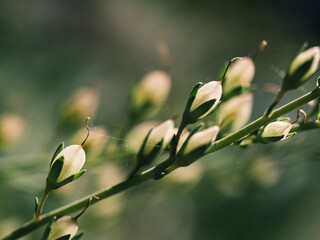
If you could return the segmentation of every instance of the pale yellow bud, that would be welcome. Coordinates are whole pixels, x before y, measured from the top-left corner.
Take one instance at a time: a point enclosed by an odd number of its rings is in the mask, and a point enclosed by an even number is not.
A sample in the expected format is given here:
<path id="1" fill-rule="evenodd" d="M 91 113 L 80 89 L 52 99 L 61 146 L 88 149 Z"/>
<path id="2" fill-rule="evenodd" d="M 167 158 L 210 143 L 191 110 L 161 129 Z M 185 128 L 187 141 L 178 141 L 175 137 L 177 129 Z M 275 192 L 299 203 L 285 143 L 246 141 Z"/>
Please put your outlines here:
<path id="1" fill-rule="evenodd" d="M 132 100 L 134 109 L 140 109 L 146 106 L 153 107 L 151 106 L 159 107 L 163 105 L 167 98 L 171 87 L 171 79 L 169 75 L 165 72 L 159 70 L 155 70 L 150 72 L 142 78 L 140 82 L 135 88 L 133 94 L 133 98 Z"/>
<path id="2" fill-rule="evenodd" d="M 18 115 L 9 113 L 11 114 L 5 114 L 0 117 L 0 142 L 6 145 L 10 145 L 15 143 L 21 139 L 24 133 L 25 129 L 25 124 L 24 120 Z"/>
<path id="3" fill-rule="evenodd" d="M 279 137 L 283 136 L 283 138 L 282 139 L 286 137 L 289 133 L 292 127 L 292 125 L 290 122 L 280 121 L 276 121 L 267 125 L 264 129 L 262 135 L 263 138 L 274 137 Z"/>
<path id="4" fill-rule="evenodd" d="M 66 103 L 63 109 L 62 115 L 65 121 L 69 121 L 73 122 L 76 121 L 81 122 L 89 116 L 93 117 L 95 115 L 99 102 L 99 96 L 97 91 L 93 89 L 89 88 L 81 88 L 76 91 Z"/>
<path id="5" fill-rule="evenodd" d="M 220 128 L 219 126 L 214 126 L 205 130 L 195 133 L 188 141 L 186 146 L 183 150 L 183 151 L 182 155 L 186 155 L 196 149 L 205 145 L 210 144 L 214 142 L 219 132 Z"/>
<path id="6" fill-rule="evenodd" d="M 219 109 L 219 115 L 220 123 L 224 123 L 230 126 L 230 131 L 234 131 L 239 129 L 245 125 L 249 120 L 251 115 L 253 103 L 253 94 L 248 92 L 238 96 L 232 98 L 226 102 L 221 105 Z"/>
<path id="7" fill-rule="evenodd" d="M 209 101 L 214 99 L 215 101 L 213 105 L 212 105 L 210 109 L 200 116 L 193 116 L 199 120 L 211 113 L 211 112 L 219 102 L 222 94 L 222 91 L 221 82 L 216 81 L 212 81 L 207 83 L 200 87 L 190 108 L 190 115 L 192 115 L 193 111 L 203 104 Z"/>
<path id="8" fill-rule="evenodd" d="M 294 74 L 301 66 L 307 62 L 307 61 L 312 60 L 311 66 L 306 70 L 300 81 L 303 82 L 306 80 L 317 71 L 319 65 L 320 55 L 320 47 L 313 47 L 304 51 L 297 55 L 293 61 L 291 63 L 288 71 L 288 75 L 294 75 Z"/>
<path id="9" fill-rule="evenodd" d="M 70 238 L 68 239 L 72 239 L 76 234 L 78 230 L 78 226 L 77 221 L 69 216 L 66 216 L 59 218 L 57 221 L 52 224 L 49 235 L 47 239 L 48 240 L 55 240 L 64 236 L 69 235 L 70 235 Z"/>
<path id="10" fill-rule="evenodd" d="M 53 165 L 56 160 L 63 156 L 64 158 L 64 163 L 61 171 L 59 176 L 56 182 L 60 182 L 75 174 L 79 172 L 83 166 L 85 162 L 86 157 L 85 152 L 82 147 L 81 145 L 70 145 L 62 150 L 57 156 L 55 159 L 52 164 Z"/>
<path id="11" fill-rule="evenodd" d="M 152 129 L 150 134 L 149 135 L 143 150 L 143 155 L 147 155 L 156 147 L 159 142 L 163 139 L 163 143 L 161 149 L 161 151 L 165 149 L 165 148 L 169 143 L 173 136 L 174 130 L 174 123 L 172 120 L 168 120 L 157 126 Z"/>
<path id="12" fill-rule="evenodd" d="M 127 134 L 125 138 L 126 142 L 126 146 L 128 151 L 133 153 L 137 153 L 139 150 L 146 136 L 150 130 L 151 129 L 155 127 L 160 123 L 156 121 L 148 121 L 137 125 Z"/>
<path id="13" fill-rule="evenodd" d="M 233 90 L 239 87 L 249 87 L 254 77 L 255 73 L 255 67 L 254 63 L 252 59 L 248 57 L 245 57 L 233 63 L 228 70 L 224 81 L 223 89 L 223 93 L 226 94 L 230 93 Z"/>

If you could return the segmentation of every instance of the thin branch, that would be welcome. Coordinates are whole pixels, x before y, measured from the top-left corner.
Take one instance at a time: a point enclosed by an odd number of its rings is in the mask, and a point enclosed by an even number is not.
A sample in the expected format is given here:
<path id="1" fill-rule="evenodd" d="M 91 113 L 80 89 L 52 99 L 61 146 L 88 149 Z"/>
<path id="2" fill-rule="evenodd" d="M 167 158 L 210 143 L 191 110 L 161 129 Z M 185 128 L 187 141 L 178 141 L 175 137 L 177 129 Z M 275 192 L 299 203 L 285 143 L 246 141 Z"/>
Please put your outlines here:
<path id="1" fill-rule="evenodd" d="M 89 199 L 95 196 L 101 199 L 100 200 L 92 199 L 91 205 L 97 202 L 126 190 L 132 187 L 153 179 L 155 171 L 155 167 L 142 174 L 135 176 L 108 189 L 106 189 L 88 196 L 52 211 L 46 214 L 42 215 L 40 221 L 31 220 L 16 230 L 1 239 L 2 240 L 11 240 L 19 238 L 26 235 L 31 232 L 49 222 L 54 216 L 59 217 L 70 214 L 84 208 L 87 204 Z M 318 88 L 285 105 L 272 112 L 269 117 L 263 116 L 237 131 L 219 140 L 208 150 L 206 154 L 209 154 L 228 146 L 244 137 L 268 123 L 290 112 L 319 97 L 320 97 L 320 88 Z M 179 166 L 173 165 L 168 169 L 168 173 L 173 171 Z M 307 124 L 303 125 L 307 127 Z"/>

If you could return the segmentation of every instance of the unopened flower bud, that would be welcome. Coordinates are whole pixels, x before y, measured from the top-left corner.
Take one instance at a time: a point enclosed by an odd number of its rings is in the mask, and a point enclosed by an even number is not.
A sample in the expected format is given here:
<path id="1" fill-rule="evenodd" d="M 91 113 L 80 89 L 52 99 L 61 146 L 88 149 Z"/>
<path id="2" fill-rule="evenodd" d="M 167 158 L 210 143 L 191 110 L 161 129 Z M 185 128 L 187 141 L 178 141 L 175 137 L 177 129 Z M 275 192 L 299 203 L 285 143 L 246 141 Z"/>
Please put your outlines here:
<path id="1" fill-rule="evenodd" d="M 23 119 L 19 115 L 10 113 L 11 114 L 5 114 L 0 117 L 0 143 L 3 145 L 11 145 L 19 141 L 22 137 L 24 133 L 25 129 L 25 123 Z"/>
<path id="2" fill-rule="evenodd" d="M 193 123 L 203 118 L 211 113 L 215 108 L 219 102 L 222 94 L 221 82 L 217 81 L 212 81 L 205 84 L 199 83 L 195 86 L 191 93 L 183 116 L 184 120 L 189 124 Z"/>
<path id="3" fill-rule="evenodd" d="M 62 157 L 64 158 L 62 168 L 58 178 L 57 179 L 57 183 L 61 182 L 71 176 L 75 174 L 79 173 L 85 162 L 86 157 L 85 152 L 82 147 L 81 145 L 71 145 L 65 148 L 56 156 L 51 165 L 51 168 L 55 163 L 56 161 Z"/>
<path id="4" fill-rule="evenodd" d="M 160 152 L 162 152 L 169 143 L 173 136 L 174 132 L 174 123 L 172 120 L 168 120 L 150 130 L 143 143 L 139 153 L 138 156 L 139 165 L 143 165 L 148 163 L 154 159 Z"/>
<path id="5" fill-rule="evenodd" d="M 320 47 L 316 46 L 308 49 L 298 54 L 293 60 L 290 65 L 286 75 L 283 81 L 283 86 L 281 87 L 285 90 L 295 89 L 301 85 L 309 79 L 317 70 L 319 66 L 320 56 Z"/>
<path id="6" fill-rule="evenodd" d="M 228 126 L 228 130 L 233 131 L 234 131 L 241 128 L 242 127 L 247 123 L 250 118 L 252 110 L 253 102 L 253 94 L 248 92 L 233 98 L 222 104 L 220 108 L 219 109 L 219 115 L 220 123 L 223 123 L 223 125 Z"/>
<path id="7" fill-rule="evenodd" d="M 49 234 L 47 240 L 55 240 L 60 238 L 66 236 L 70 235 L 69 239 L 71 239 L 77 234 L 78 228 L 77 220 L 69 216 L 65 216 L 58 219 L 58 220 L 52 223 Z"/>
<path id="8" fill-rule="evenodd" d="M 178 153 L 178 155 L 177 164 L 181 166 L 185 166 L 189 165 L 191 160 L 201 157 L 204 153 L 211 145 L 215 140 L 220 130 L 220 126 L 214 126 L 207 129 L 193 134 L 191 133 L 190 135 L 185 141 L 181 147 Z"/>
<path id="9" fill-rule="evenodd" d="M 250 85 L 254 77 L 255 73 L 255 67 L 254 63 L 252 59 L 248 57 L 245 57 L 241 59 L 232 64 L 226 74 L 223 86 L 223 94 L 226 95 L 230 94 L 233 91 L 240 88 L 248 88 Z"/>
<path id="10" fill-rule="evenodd" d="M 292 123 L 285 121 L 277 121 L 270 123 L 265 127 L 261 130 L 263 131 L 259 133 L 261 136 L 262 142 L 265 143 L 269 142 L 282 140 L 286 138 L 288 135 L 292 127 Z"/>
<path id="11" fill-rule="evenodd" d="M 150 72 L 144 76 L 138 85 L 134 88 L 132 98 L 132 107 L 135 114 L 146 115 L 150 116 L 156 114 L 160 108 L 166 100 L 169 94 L 171 86 L 171 79 L 169 75 L 165 72 L 159 70 L 155 70 Z"/>
<path id="12" fill-rule="evenodd" d="M 98 107 L 99 101 L 99 97 L 98 92 L 94 89 L 88 88 L 84 88 L 78 89 L 67 101 L 62 110 L 62 120 L 65 125 L 70 126 L 74 126 L 74 125 L 82 123 L 83 119 L 84 119 L 88 116 L 94 117 L 95 114 Z"/>
<path id="13" fill-rule="evenodd" d="M 148 122 L 144 122 L 137 125 L 129 131 L 125 138 L 126 140 L 126 146 L 128 151 L 132 153 L 137 153 L 139 150 L 146 136 L 150 130 L 160 124 L 156 121 L 146 121 Z"/>

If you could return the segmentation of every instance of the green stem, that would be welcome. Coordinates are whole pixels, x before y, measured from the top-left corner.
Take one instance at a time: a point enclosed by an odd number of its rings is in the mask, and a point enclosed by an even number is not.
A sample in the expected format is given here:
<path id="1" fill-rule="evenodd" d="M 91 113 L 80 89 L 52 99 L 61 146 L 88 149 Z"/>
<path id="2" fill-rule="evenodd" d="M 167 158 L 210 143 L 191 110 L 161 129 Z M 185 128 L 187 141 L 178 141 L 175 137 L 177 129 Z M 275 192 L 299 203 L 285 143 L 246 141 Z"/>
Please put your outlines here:
<path id="1" fill-rule="evenodd" d="M 270 122 L 290 112 L 319 97 L 320 97 L 320 89 L 316 89 L 287 104 L 277 109 L 270 114 L 269 117 L 263 116 L 254 121 L 237 131 L 215 142 L 214 145 L 205 153 L 208 154 L 217 151 L 232 144 L 237 141 Z"/>
<path id="2" fill-rule="evenodd" d="M 274 109 L 278 104 L 286 92 L 286 91 L 281 88 L 276 95 L 272 103 L 267 109 L 268 110 L 266 110 L 264 115 L 267 117 L 269 116 Z"/>
<path id="3" fill-rule="evenodd" d="M 40 215 L 41 215 L 44 205 L 45 202 L 50 192 L 50 190 L 46 187 L 40 199 L 38 207 L 36 212 L 34 216 L 34 220 L 36 221 L 40 221 L 41 219 Z"/>
<path id="4" fill-rule="evenodd" d="M 88 196 L 52 211 L 42 216 L 41 217 L 40 221 L 31 220 L 16 230 L 1 239 L 4 240 L 16 239 L 26 235 L 31 232 L 50 221 L 54 216 L 59 217 L 70 214 L 85 207 L 89 199 L 95 196 L 99 197 L 101 200 L 93 199 L 91 204 L 124 191 L 132 187 L 147 181 L 153 179 L 155 173 L 155 168 L 154 168 L 144 173 L 133 177 L 120 183 L 109 189 L 106 189 Z M 263 116 L 234 133 L 233 133 L 226 137 L 219 140 L 208 150 L 206 154 L 214 152 L 228 146 L 244 137 L 268 123 L 283 115 L 288 113 L 319 97 L 320 97 L 320 89 L 316 89 L 279 108 L 271 113 L 269 117 Z M 167 171 L 170 172 L 174 171 L 178 167 L 172 164 Z"/>

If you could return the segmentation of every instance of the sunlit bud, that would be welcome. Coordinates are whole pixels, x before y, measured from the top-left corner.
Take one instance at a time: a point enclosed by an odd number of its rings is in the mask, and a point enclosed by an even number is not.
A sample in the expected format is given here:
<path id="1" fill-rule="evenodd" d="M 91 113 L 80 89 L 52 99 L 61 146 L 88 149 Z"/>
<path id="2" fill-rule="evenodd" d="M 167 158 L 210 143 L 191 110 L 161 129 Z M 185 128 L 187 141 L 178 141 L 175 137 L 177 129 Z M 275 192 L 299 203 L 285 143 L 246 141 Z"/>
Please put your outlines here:
<path id="1" fill-rule="evenodd" d="M 160 124 L 156 121 L 148 121 L 137 125 L 127 134 L 125 138 L 126 140 L 126 146 L 128 151 L 132 153 L 137 153 L 139 150 L 146 136 L 150 130 Z"/>
<path id="2" fill-rule="evenodd" d="M 69 216 L 65 216 L 60 218 L 51 225 L 51 227 L 47 240 L 55 240 L 61 238 L 61 237 L 70 235 L 69 239 L 72 239 L 76 234 L 78 230 L 78 227 L 77 220 Z"/>
<path id="3" fill-rule="evenodd" d="M 143 152 L 144 155 L 148 155 L 163 139 L 162 147 L 160 148 L 164 149 L 167 146 L 173 135 L 174 130 L 174 123 L 172 120 L 168 120 L 163 123 L 157 126 L 152 129 L 145 144 L 145 146 Z"/>
<path id="4" fill-rule="evenodd" d="M 177 147 L 177 151 L 179 151 L 183 144 L 190 134 L 190 132 L 188 130 L 184 129 L 180 136 L 179 141 Z M 175 129 L 175 134 L 176 134 L 178 129 Z"/>
<path id="5" fill-rule="evenodd" d="M 229 132 L 230 131 L 234 131 L 240 128 L 246 124 L 249 120 L 251 115 L 253 103 L 253 94 L 248 92 L 233 98 L 222 104 L 220 108 L 219 109 L 219 116 L 220 122 L 222 125 L 222 127 L 228 127 Z"/>
<path id="6" fill-rule="evenodd" d="M 85 152 L 82 147 L 81 145 L 70 145 L 62 150 L 55 158 L 52 163 L 52 167 L 54 165 L 56 161 L 62 157 L 64 158 L 63 165 L 61 171 L 57 180 L 58 183 L 62 181 L 75 174 L 79 173 L 85 162 L 86 157 Z"/>
<path id="7" fill-rule="evenodd" d="M 232 92 L 232 91 L 243 87 L 248 88 L 250 85 L 254 77 L 255 73 L 255 67 L 254 63 L 252 59 L 248 57 L 245 57 L 241 59 L 232 64 L 226 74 L 223 86 L 223 94 L 228 94 Z"/>
<path id="8" fill-rule="evenodd" d="M 95 89 L 87 88 L 81 88 L 76 91 L 67 101 L 62 110 L 62 120 L 68 124 L 81 123 L 87 116 L 91 116 L 92 118 L 95 114 L 99 103 L 99 97 L 98 93 Z"/>
<path id="9" fill-rule="evenodd" d="M 284 121 L 274 121 L 276 122 L 269 123 L 263 130 L 262 135 L 261 133 L 262 138 L 273 138 L 276 140 L 281 140 L 285 138 L 289 133 L 292 127 L 292 123 Z"/>
<path id="10" fill-rule="evenodd" d="M 96 156 L 100 154 L 103 151 L 108 138 L 107 137 L 108 133 L 105 127 L 101 126 L 96 126 L 92 128 L 91 129 L 91 133 L 83 147 L 86 152 L 92 156 Z M 87 131 L 87 130 L 83 128 L 81 128 L 74 136 L 72 142 L 76 142 L 80 139 L 83 139 L 85 135 L 86 137 Z"/>
<path id="11" fill-rule="evenodd" d="M 132 104 L 133 110 L 135 114 L 150 115 L 157 113 L 157 112 L 167 99 L 171 86 L 171 79 L 169 75 L 165 72 L 159 70 L 155 70 L 150 72 L 144 76 L 138 85 L 134 88 L 132 98 Z"/>
<path id="12" fill-rule="evenodd" d="M 0 143 L 4 145 L 10 145 L 15 143 L 19 141 L 23 136 L 25 129 L 25 123 L 23 119 L 19 115 L 10 113 L 11 114 L 5 114 L 0 117 Z"/>
<path id="13" fill-rule="evenodd" d="M 193 123 L 200 119 L 202 119 L 213 111 L 219 102 L 222 94 L 221 82 L 217 81 L 212 81 L 205 84 L 199 83 L 195 86 L 191 93 L 183 116 L 184 120 L 188 123 Z"/>
<path id="14" fill-rule="evenodd" d="M 167 120 L 161 124 L 151 129 L 146 137 L 138 155 L 138 160 L 140 165 L 146 164 L 147 163 L 153 160 L 158 154 L 164 150 L 169 143 L 173 136 L 174 132 L 174 122 L 171 120 Z"/>
<path id="15" fill-rule="evenodd" d="M 215 140 L 219 132 L 220 128 L 219 126 L 214 126 L 199 132 L 195 132 L 196 130 L 190 133 L 190 134 L 185 141 L 178 152 L 176 162 L 177 165 L 182 166 L 187 166 L 191 164 L 193 160 L 202 157 L 205 152 L 211 145 Z"/>
<path id="16" fill-rule="evenodd" d="M 319 66 L 320 56 L 320 47 L 316 46 L 318 47 L 313 47 L 306 50 L 298 54 L 293 60 L 290 65 L 286 75 L 283 81 L 283 86 L 281 87 L 285 90 L 287 90 L 294 89 L 298 87 L 310 78 L 317 70 Z"/>

